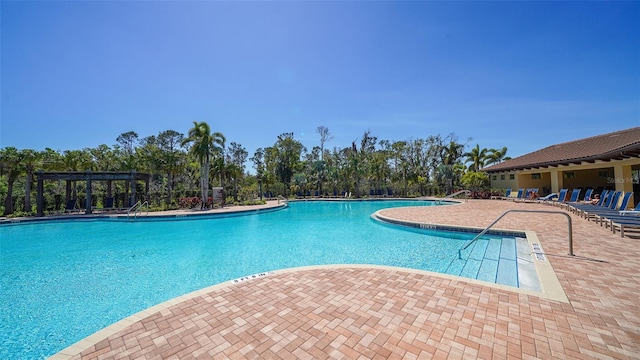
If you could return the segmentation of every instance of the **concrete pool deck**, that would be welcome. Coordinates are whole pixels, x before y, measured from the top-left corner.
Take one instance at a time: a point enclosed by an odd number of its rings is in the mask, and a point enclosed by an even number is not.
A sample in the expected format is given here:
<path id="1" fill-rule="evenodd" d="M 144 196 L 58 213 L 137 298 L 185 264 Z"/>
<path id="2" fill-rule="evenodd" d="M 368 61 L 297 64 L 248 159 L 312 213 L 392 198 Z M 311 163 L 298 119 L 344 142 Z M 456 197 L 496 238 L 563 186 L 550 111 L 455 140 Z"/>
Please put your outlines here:
<path id="1" fill-rule="evenodd" d="M 640 240 L 623 238 L 600 226 L 571 214 L 573 225 L 574 256 L 568 256 L 567 219 L 557 214 L 512 213 L 495 225 L 499 228 L 535 232 L 569 302 L 558 301 L 508 288 L 451 276 L 400 268 L 340 265 L 279 270 L 270 273 L 215 285 L 158 305 L 127 318 L 75 344 L 52 357 L 56 359 L 135 359 L 200 359 L 283 358 L 317 359 L 506 358 L 557 358 L 640 359 Z M 546 205 L 496 200 L 470 200 L 455 206 L 395 208 L 381 211 L 385 217 L 426 224 L 485 227 L 505 211 L 512 209 L 560 210 Z"/>

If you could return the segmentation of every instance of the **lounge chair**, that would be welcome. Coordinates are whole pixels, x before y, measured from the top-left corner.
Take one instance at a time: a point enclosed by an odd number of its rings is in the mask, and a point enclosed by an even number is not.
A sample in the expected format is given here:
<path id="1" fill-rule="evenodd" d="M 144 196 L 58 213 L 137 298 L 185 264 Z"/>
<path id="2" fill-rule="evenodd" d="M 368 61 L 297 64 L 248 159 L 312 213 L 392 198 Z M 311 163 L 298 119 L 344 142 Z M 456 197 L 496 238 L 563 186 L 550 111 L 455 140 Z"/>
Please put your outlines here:
<path id="1" fill-rule="evenodd" d="M 612 202 L 612 207 L 603 209 L 595 212 L 594 216 L 594 220 L 601 225 L 605 222 L 606 219 L 612 219 L 615 217 L 624 216 L 620 215 L 620 211 L 626 209 L 628 205 L 629 200 L 633 192 L 628 192 L 624 194 L 620 207 L 616 206 L 617 200 Z"/>
<path id="2" fill-rule="evenodd" d="M 609 191 L 605 197 L 599 203 L 600 207 L 588 208 L 587 207 L 587 211 L 583 210 L 581 216 L 589 220 L 592 218 L 596 219 L 596 216 L 600 213 L 606 212 L 612 209 L 616 209 L 620 196 L 622 192 L 620 191 Z"/>
<path id="3" fill-rule="evenodd" d="M 556 205 L 563 201 L 567 196 L 567 189 L 560 189 L 560 192 L 556 193 L 552 193 L 548 195 L 547 196 L 556 194 L 554 195 L 556 196 L 552 196 L 549 200 L 541 202 L 544 204 L 551 205 Z"/>
<path id="4" fill-rule="evenodd" d="M 71 199 L 66 204 L 64 212 L 67 213 L 80 212 L 81 208 L 80 210 L 77 206 L 77 199 Z"/>
<path id="5" fill-rule="evenodd" d="M 499 199 L 504 200 L 509 198 L 511 193 L 511 188 L 507 188 L 504 194 L 505 195 L 501 195 L 491 196 L 491 199 Z"/>
<path id="6" fill-rule="evenodd" d="M 623 197 L 620 206 L 613 209 L 606 208 L 599 211 L 595 214 L 596 221 L 604 222 L 606 227 L 608 224 L 608 222 L 617 220 L 618 219 L 622 221 L 630 220 L 635 219 L 640 219 L 640 218 L 633 215 L 640 215 L 640 202 L 635 209 L 630 210 L 626 210 L 632 194 L 632 192 L 626 192 Z"/>
<path id="7" fill-rule="evenodd" d="M 638 202 L 638 203 L 634 209 L 630 210 L 625 210 L 623 209 L 619 211 L 619 214 L 622 216 L 634 215 L 635 216 L 640 216 L 640 202 Z"/>
<path id="8" fill-rule="evenodd" d="M 619 218 L 609 220 L 609 225 L 613 233 L 615 234 L 617 229 L 620 233 L 621 237 L 631 234 L 637 237 L 640 237 L 640 218 L 629 218 L 631 217 L 623 219 Z"/>
<path id="9" fill-rule="evenodd" d="M 510 197 L 511 193 L 511 188 L 509 188 L 505 191 L 505 195 L 501 198 L 504 200 L 504 199 L 508 199 Z"/>
<path id="10" fill-rule="evenodd" d="M 581 189 L 577 188 L 579 189 L 573 189 L 570 199 L 566 202 L 560 204 L 560 208 L 562 209 L 562 208 L 566 207 L 567 210 L 570 210 L 570 207 L 578 202 L 579 195 L 581 191 Z"/>
<path id="11" fill-rule="evenodd" d="M 612 205 L 611 204 L 617 203 L 618 200 L 621 192 L 620 191 L 616 191 L 612 193 L 610 192 L 608 197 L 607 198 L 604 202 L 603 206 L 606 208 L 608 208 Z"/>
<path id="12" fill-rule="evenodd" d="M 536 193 L 537 193 L 537 189 L 531 188 L 526 188 L 522 195 L 522 196 L 517 198 L 516 201 L 522 201 L 529 200 L 531 199 L 533 194 Z"/>
<path id="13" fill-rule="evenodd" d="M 518 201 L 518 200 L 522 199 L 525 193 L 525 189 L 521 188 L 522 189 L 519 189 L 515 196 L 510 197 L 509 199 L 514 201 Z M 513 193 L 509 194 L 512 195 L 513 195 Z"/>
<path id="14" fill-rule="evenodd" d="M 522 199 L 518 199 L 515 201 L 522 202 L 537 202 L 539 198 L 538 193 L 539 188 L 531 188 L 526 190 L 525 194 L 526 194 Z"/>
<path id="15" fill-rule="evenodd" d="M 604 205 L 608 198 L 613 195 L 613 192 L 608 190 L 604 190 L 601 195 L 597 204 L 587 203 L 580 203 L 572 204 L 571 211 L 582 217 L 586 218 L 588 220 L 596 214 L 596 213 L 604 208 Z"/>
<path id="16" fill-rule="evenodd" d="M 555 201 L 553 200 L 559 197 L 558 193 L 551 193 L 543 197 L 541 197 L 535 200 L 539 203 L 545 203 L 549 201 Z"/>
<path id="17" fill-rule="evenodd" d="M 119 210 L 114 208 L 114 198 L 112 197 L 110 197 L 105 199 L 105 202 L 102 208 L 95 208 L 94 210 L 99 212 L 103 212 L 110 211 Z"/>
<path id="18" fill-rule="evenodd" d="M 595 189 L 589 188 L 585 193 L 585 195 L 583 199 L 583 201 L 588 202 L 591 200 L 591 196 L 594 190 Z"/>
<path id="19" fill-rule="evenodd" d="M 561 189 L 557 195 L 557 199 L 553 199 L 548 203 L 553 205 L 555 205 L 554 206 L 561 203 L 566 199 L 566 195 L 568 191 L 568 189 L 564 188 L 562 189 Z"/>

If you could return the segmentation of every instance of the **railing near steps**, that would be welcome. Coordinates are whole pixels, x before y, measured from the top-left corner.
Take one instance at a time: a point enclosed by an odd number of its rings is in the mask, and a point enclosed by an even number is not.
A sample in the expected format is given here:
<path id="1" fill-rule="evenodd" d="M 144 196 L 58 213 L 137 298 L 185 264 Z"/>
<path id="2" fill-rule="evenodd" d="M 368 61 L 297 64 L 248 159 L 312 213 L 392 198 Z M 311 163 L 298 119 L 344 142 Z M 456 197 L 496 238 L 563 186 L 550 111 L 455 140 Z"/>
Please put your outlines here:
<path id="1" fill-rule="evenodd" d="M 146 206 L 146 211 L 147 215 L 149 211 L 149 206 L 148 201 L 143 202 L 139 201 L 134 205 L 128 209 L 127 213 L 127 217 L 128 219 L 133 211 L 133 213 L 134 218 L 135 220 L 140 212 L 141 214 L 143 206 Z"/>
<path id="2" fill-rule="evenodd" d="M 467 200 L 469 195 L 471 194 L 471 191 L 469 190 L 461 190 L 454 193 L 448 195 L 443 198 L 436 200 L 436 203 L 439 204 L 444 200 L 450 198 L 454 198 L 454 197 L 464 193 L 465 195 L 465 200 Z"/>
<path id="3" fill-rule="evenodd" d="M 572 221 L 570 216 L 565 212 L 559 211 L 537 210 L 523 210 L 514 209 L 510 210 L 507 210 L 471 240 L 458 250 L 458 254 L 460 259 L 462 259 L 461 252 L 466 249 L 483 235 L 494 225 L 501 219 L 509 213 L 517 212 L 528 213 L 537 213 L 560 214 L 566 216 L 568 223 L 568 229 L 569 255 L 574 256 L 573 250 L 572 227 Z"/>

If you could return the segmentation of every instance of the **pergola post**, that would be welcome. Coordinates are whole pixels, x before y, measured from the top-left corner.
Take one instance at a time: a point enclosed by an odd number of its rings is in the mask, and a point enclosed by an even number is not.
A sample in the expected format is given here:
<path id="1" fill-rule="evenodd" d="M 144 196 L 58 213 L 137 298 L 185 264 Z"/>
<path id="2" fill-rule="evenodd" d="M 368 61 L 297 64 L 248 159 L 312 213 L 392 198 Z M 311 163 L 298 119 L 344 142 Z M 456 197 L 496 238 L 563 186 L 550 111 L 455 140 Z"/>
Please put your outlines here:
<path id="1" fill-rule="evenodd" d="M 131 191 L 129 207 L 133 206 L 136 202 L 136 186 L 135 173 L 133 170 L 130 174 L 130 183 Z"/>
<path id="2" fill-rule="evenodd" d="M 41 216 L 40 217 L 44 216 L 43 192 L 43 184 L 44 180 L 42 177 L 42 171 L 37 172 L 37 174 L 38 179 L 37 182 L 37 194 L 36 198 L 37 216 Z"/>
<path id="3" fill-rule="evenodd" d="M 86 189 L 85 210 L 85 214 L 91 214 L 92 212 L 92 178 L 91 173 L 89 170 L 86 174 Z"/>

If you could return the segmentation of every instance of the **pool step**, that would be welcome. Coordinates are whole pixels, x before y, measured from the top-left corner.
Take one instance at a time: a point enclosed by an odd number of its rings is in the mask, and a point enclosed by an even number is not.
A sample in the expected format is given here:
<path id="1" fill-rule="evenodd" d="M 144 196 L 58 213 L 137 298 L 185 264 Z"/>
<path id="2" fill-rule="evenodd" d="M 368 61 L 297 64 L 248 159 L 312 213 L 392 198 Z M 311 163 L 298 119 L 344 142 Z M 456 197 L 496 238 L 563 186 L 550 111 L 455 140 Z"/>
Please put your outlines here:
<path id="1" fill-rule="evenodd" d="M 475 242 L 470 250 L 470 254 L 466 260 L 456 260 L 452 262 L 447 270 L 447 273 L 494 283 L 504 284 L 509 286 L 518 287 L 519 283 L 518 278 L 518 240 L 513 238 L 493 238 L 486 240 L 480 240 Z"/>

